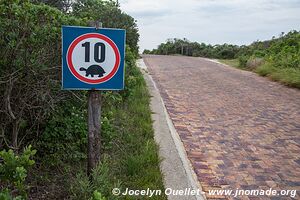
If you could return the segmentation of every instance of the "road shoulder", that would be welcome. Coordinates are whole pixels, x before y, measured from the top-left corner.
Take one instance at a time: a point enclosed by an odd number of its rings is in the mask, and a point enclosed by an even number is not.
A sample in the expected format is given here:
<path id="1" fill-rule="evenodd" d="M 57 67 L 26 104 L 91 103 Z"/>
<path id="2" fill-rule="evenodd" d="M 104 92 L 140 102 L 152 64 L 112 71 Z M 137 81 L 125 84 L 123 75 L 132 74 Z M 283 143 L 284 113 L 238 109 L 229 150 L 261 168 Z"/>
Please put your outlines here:
<path id="1" fill-rule="evenodd" d="M 164 105 L 163 101 L 157 88 L 150 74 L 148 73 L 147 68 L 142 59 L 139 59 L 137 63 L 143 74 L 145 80 L 148 86 L 151 97 L 151 109 L 153 112 L 152 116 L 154 133 L 155 135 L 155 140 L 159 146 L 159 154 L 161 159 L 162 159 L 160 167 L 164 177 L 164 182 L 165 188 L 170 188 L 174 190 L 184 190 L 189 189 L 202 191 L 201 187 L 193 170 L 190 162 L 187 156 L 183 145 L 180 139 L 178 134 L 175 129 Z M 192 200 L 203 200 L 205 199 L 204 195 L 199 191 L 200 195 L 190 196 L 176 196 L 170 195 L 167 199 L 178 200 L 185 200 L 183 199 Z"/>

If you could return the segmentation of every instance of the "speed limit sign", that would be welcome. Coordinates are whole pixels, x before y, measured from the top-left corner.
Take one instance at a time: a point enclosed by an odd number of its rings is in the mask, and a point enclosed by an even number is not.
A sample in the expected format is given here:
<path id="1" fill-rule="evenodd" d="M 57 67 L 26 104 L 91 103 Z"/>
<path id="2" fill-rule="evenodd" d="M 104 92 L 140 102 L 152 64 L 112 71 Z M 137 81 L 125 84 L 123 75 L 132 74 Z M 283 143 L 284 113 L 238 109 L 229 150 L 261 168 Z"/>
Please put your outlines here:
<path id="1" fill-rule="evenodd" d="M 119 29 L 105 29 L 103 28 L 99 29 L 88 27 L 80 27 L 64 26 L 62 29 L 63 36 L 62 61 L 63 59 L 62 84 L 63 89 L 90 89 L 113 90 L 120 90 L 124 88 L 124 68 L 125 34 L 125 30 Z"/>

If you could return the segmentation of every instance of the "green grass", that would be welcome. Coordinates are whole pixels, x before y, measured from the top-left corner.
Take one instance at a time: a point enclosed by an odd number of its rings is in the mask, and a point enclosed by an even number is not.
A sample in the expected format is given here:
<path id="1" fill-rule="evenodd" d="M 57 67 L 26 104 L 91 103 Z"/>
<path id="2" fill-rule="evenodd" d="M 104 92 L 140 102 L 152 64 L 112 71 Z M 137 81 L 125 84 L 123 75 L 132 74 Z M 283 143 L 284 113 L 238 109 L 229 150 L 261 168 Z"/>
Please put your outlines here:
<path id="1" fill-rule="evenodd" d="M 262 65 L 257 67 L 254 71 L 255 72 L 262 76 L 265 76 L 270 78 L 271 80 L 279 82 L 283 84 L 291 87 L 300 88 L 300 69 L 296 68 L 283 68 L 275 67 L 269 63 L 265 63 Z M 239 66 L 239 62 L 238 59 L 234 59 L 226 60 L 219 59 L 219 61 L 230 66 L 244 70 L 250 70 L 246 68 L 244 68 Z"/>
<path id="2" fill-rule="evenodd" d="M 105 158 L 98 167 L 93 177 L 98 181 L 92 184 L 88 184 L 88 179 L 83 172 L 77 177 L 72 185 L 72 191 L 73 199 L 81 199 L 87 197 L 86 193 L 90 194 L 94 190 L 98 191 L 109 199 L 137 199 L 135 196 L 117 197 L 111 194 L 112 188 L 117 187 L 123 191 L 127 188 L 132 189 L 157 189 L 164 191 L 162 176 L 159 168 L 160 160 L 158 153 L 158 147 L 154 140 L 154 133 L 152 127 L 151 111 L 149 106 L 150 100 L 150 96 L 141 72 L 135 67 L 130 68 L 131 73 L 128 77 L 131 82 L 126 85 L 130 85 L 130 95 L 119 105 L 108 104 L 103 108 L 103 112 L 111 123 L 110 135 L 106 135 L 104 139 L 107 145 L 104 149 L 103 153 Z M 164 200 L 168 198 L 164 196 L 155 196 L 150 199 Z M 146 197 L 140 196 L 138 199 L 146 199 Z"/>
<path id="3" fill-rule="evenodd" d="M 272 80 L 280 82 L 288 86 L 299 88 L 300 88 L 300 69 L 292 68 L 276 68 L 269 64 L 266 64 L 259 66 L 256 70 L 257 73 L 262 76 L 266 76 L 271 78 Z"/>
<path id="4" fill-rule="evenodd" d="M 225 64 L 236 68 L 243 69 L 245 68 L 241 68 L 239 65 L 239 63 L 238 59 L 218 59 L 218 61 Z"/>
<path id="5" fill-rule="evenodd" d="M 114 118 L 118 119 L 115 122 L 118 127 L 123 127 L 119 131 L 119 135 L 116 139 L 118 145 L 113 146 L 114 157 L 113 158 L 115 166 L 112 168 L 117 169 L 115 173 L 119 175 L 124 186 L 133 189 L 144 189 L 148 188 L 157 189 L 163 189 L 162 176 L 159 167 L 160 160 L 158 156 L 158 147 L 154 140 L 154 135 L 152 127 L 151 112 L 149 105 L 150 101 L 150 96 L 145 82 L 140 71 L 136 67 L 133 69 L 136 79 L 136 83 L 131 95 L 121 108 L 116 110 Z M 165 199 L 165 197 L 160 197 L 152 199 Z"/>

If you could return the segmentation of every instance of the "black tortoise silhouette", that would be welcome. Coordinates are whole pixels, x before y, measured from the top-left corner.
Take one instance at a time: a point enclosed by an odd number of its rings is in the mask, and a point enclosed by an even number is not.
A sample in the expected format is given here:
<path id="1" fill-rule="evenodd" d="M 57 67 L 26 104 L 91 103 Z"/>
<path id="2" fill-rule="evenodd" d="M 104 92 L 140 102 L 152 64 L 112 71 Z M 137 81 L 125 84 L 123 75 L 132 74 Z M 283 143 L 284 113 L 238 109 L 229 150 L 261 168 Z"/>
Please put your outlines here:
<path id="1" fill-rule="evenodd" d="M 104 73 L 106 73 L 102 67 L 98 65 L 92 65 L 90 66 L 86 69 L 82 67 L 78 70 L 82 71 L 86 71 L 86 75 L 85 75 L 87 78 L 90 74 L 92 78 L 93 77 L 95 76 L 93 75 L 98 75 L 98 77 L 102 77 Z"/>

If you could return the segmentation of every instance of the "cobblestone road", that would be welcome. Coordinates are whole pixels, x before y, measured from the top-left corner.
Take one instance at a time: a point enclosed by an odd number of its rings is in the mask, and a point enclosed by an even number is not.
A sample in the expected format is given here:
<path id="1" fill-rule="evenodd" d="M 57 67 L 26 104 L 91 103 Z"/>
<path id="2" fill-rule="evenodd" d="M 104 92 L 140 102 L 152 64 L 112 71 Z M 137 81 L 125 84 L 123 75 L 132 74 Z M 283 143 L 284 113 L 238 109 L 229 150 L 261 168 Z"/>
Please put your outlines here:
<path id="1" fill-rule="evenodd" d="M 170 116 L 185 147 L 186 151 L 204 191 L 221 188 L 242 189 L 260 189 L 265 190 L 271 188 L 279 190 L 288 189 L 298 190 L 298 196 L 293 198 L 276 196 L 272 197 L 263 196 L 259 197 L 242 196 L 236 199 L 299 199 L 300 185 L 300 90 L 288 88 L 252 73 L 217 64 L 201 58 L 166 56 L 144 56 L 144 60 L 160 91 Z M 210 198 L 216 198 L 221 196 L 206 196 Z M 234 197 L 225 197 L 232 199 Z"/>

